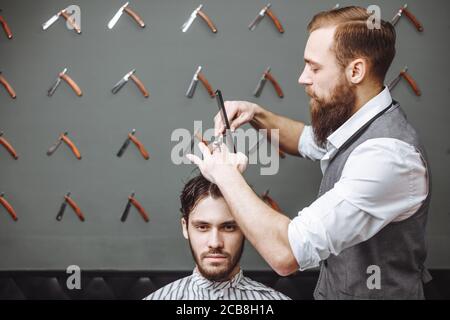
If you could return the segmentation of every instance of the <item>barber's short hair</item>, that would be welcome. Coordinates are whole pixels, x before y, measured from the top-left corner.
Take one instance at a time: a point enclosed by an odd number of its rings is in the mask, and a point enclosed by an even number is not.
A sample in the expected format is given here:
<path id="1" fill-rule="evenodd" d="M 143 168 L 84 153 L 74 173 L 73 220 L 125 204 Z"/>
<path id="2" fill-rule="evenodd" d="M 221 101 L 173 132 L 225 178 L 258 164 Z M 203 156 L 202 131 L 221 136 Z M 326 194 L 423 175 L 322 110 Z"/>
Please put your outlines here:
<path id="1" fill-rule="evenodd" d="M 192 212 L 201 200 L 209 196 L 215 199 L 220 198 L 224 198 L 220 190 L 217 185 L 212 183 L 205 178 L 200 174 L 199 175 L 189 180 L 185 185 L 181 193 L 180 198 L 181 206 L 180 210 L 183 218 L 187 221 L 191 212 Z"/>
<path id="2" fill-rule="evenodd" d="M 372 17 L 365 8 L 354 6 L 350 6 L 321 12 L 315 15 L 308 25 L 308 32 L 310 33 L 321 28 L 332 27 L 336 26 L 334 37 L 334 42 L 332 49 L 340 66 L 344 68 L 353 60 L 359 58 L 367 59 L 369 66 L 369 74 L 377 81 L 384 82 L 386 74 L 395 56 L 396 51 L 395 49 L 396 33 L 392 24 L 383 20 L 380 21 L 380 28 L 369 29 L 366 22 Z"/>

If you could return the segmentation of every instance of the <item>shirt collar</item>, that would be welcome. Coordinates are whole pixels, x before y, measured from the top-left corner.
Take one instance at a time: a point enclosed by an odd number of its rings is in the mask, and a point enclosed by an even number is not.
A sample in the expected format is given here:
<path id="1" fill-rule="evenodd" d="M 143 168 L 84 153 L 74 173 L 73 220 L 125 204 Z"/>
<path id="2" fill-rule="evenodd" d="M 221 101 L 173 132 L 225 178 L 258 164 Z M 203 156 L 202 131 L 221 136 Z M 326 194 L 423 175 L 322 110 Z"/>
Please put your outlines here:
<path id="1" fill-rule="evenodd" d="M 226 281 L 212 281 L 207 279 L 201 275 L 199 271 L 195 268 L 192 275 L 194 285 L 195 285 L 202 288 L 212 290 L 219 289 L 232 288 L 237 287 L 243 278 L 243 272 L 241 268 L 238 273 L 231 279 Z"/>
<path id="2" fill-rule="evenodd" d="M 334 147 L 338 149 L 357 131 L 380 112 L 387 107 L 392 103 L 392 98 L 389 91 L 387 85 L 381 92 L 370 100 L 355 113 L 342 125 L 327 138 L 328 142 Z"/>

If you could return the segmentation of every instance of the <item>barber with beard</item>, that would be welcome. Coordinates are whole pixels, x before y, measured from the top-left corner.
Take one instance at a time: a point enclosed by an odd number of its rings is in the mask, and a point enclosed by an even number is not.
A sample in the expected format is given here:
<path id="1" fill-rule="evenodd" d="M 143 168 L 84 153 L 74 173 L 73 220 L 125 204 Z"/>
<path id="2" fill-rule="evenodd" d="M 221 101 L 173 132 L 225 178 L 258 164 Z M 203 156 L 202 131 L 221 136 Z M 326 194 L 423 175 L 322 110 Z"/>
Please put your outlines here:
<path id="1" fill-rule="evenodd" d="M 387 87 L 383 85 L 386 73 L 395 55 L 395 30 L 389 22 L 381 21 L 380 29 L 369 29 L 366 23 L 370 17 L 365 8 L 346 7 L 317 14 L 308 25 L 309 36 L 304 52 L 305 67 L 298 81 L 302 85 L 310 98 L 311 126 L 273 113 L 254 103 L 243 101 L 229 101 L 225 103 L 232 130 L 248 122 L 257 129 L 279 129 L 279 143 L 281 151 L 315 161 L 319 160 L 323 176 L 316 200 L 293 219 L 277 212 L 263 202 L 252 190 L 242 175 L 248 160 L 242 153 L 230 153 L 225 146 L 211 151 L 200 142 L 203 160 L 193 155 L 186 156 L 198 166 L 205 177 L 219 187 L 235 219 L 246 237 L 274 270 L 282 276 L 320 266 L 320 274 L 314 294 L 315 299 L 424 299 L 423 284 L 431 279 L 424 265 L 426 255 L 425 230 L 431 191 L 431 179 L 424 149 L 420 143 L 415 129 L 410 125 L 399 103 L 393 100 Z M 219 114 L 215 118 L 215 135 L 223 133 L 225 127 Z"/>

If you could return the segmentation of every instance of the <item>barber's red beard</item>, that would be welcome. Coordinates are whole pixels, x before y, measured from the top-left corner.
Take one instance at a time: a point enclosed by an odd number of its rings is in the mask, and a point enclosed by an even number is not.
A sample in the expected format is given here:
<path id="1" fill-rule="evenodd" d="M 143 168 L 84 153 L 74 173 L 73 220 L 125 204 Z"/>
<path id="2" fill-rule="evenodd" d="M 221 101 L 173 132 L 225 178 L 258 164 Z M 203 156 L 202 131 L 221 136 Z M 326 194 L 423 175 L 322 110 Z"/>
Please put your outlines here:
<path id="1" fill-rule="evenodd" d="M 352 115 L 356 100 L 356 95 L 354 90 L 351 85 L 350 86 L 344 77 L 336 86 L 329 98 L 325 99 L 317 97 L 306 88 L 307 93 L 311 96 L 310 107 L 311 117 L 313 130 L 316 142 L 321 148 L 326 146 L 327 137 L 330 135 L 349 119 Z"/>

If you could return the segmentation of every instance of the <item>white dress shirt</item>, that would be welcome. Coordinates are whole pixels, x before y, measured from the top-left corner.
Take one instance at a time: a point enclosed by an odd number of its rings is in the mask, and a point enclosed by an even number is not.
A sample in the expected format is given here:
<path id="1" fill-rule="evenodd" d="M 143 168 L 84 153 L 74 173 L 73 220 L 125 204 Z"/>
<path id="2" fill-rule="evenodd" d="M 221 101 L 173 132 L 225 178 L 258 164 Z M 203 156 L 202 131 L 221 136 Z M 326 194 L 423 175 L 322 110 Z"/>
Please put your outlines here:
<path id="1" fill-rule="evenodd" d="M 369 239 L 389 223 L 404 220 L 416 212 L 428 194 L 428 179 L 425 164 L 415 147 L 397 139 L 389 138 L 375 138 L 363 142 L 351 152 L 343 169 L 341 177 L 334 187 L 301 211 L 289 224 L 288 233 L 289 242 L 301 270 L 319 266 L 319 262 L 328 258 L 330 254 L 337 255 L 343 250 Z M 312 127 L 306 125 L 299 140 L 299 151 L 301 156 L 313 160 L 320 160 L 321 171 L 324 173 L 333 155 L 353 134 L 376 115 L 391 104 L 392 99 L 387 86 L 383 91 L 368 102 L 340 127 L 327 138 L 326 149 L 320 148 L 315 142 Z"/>

